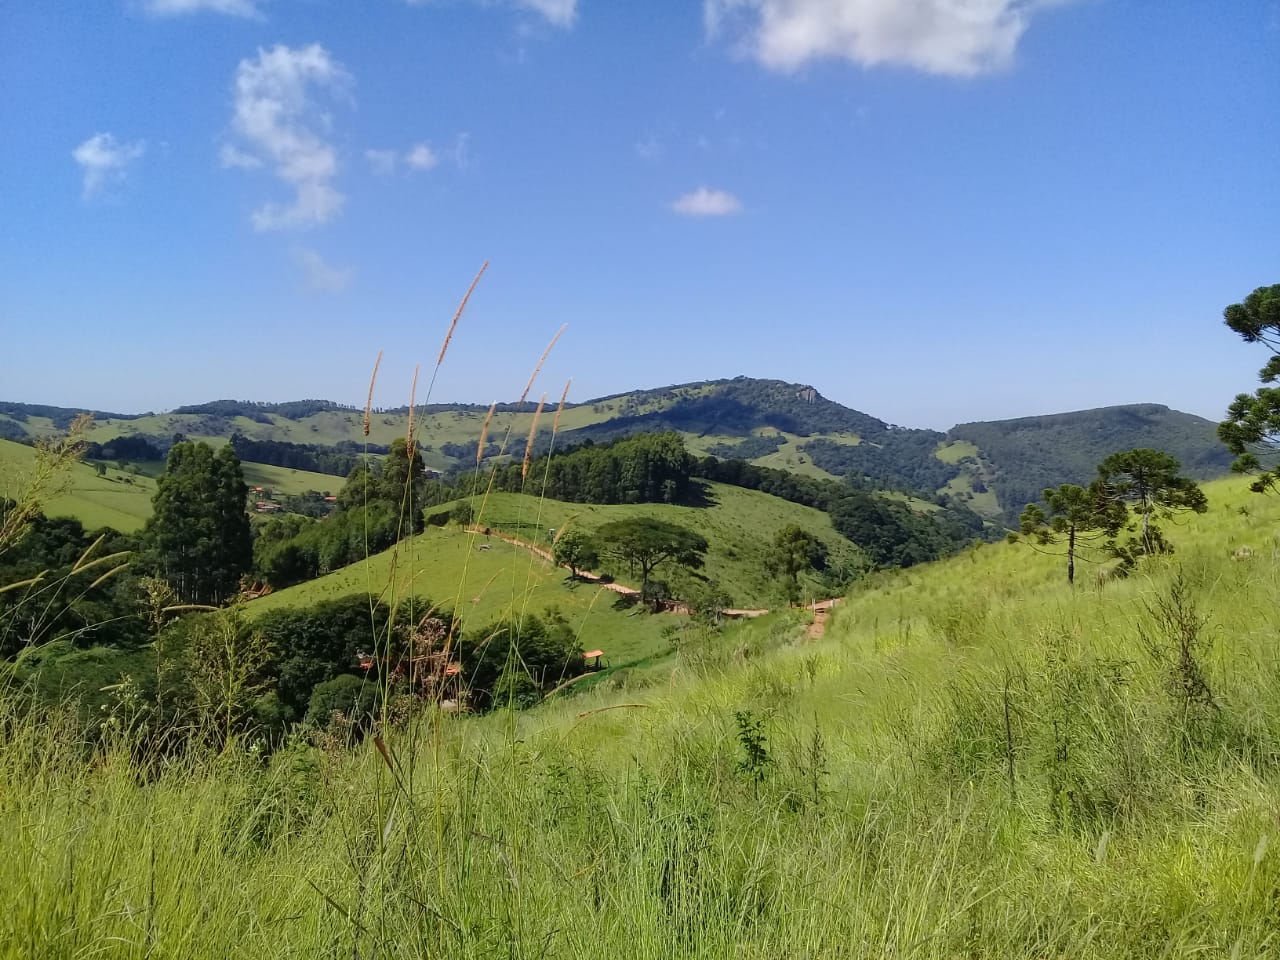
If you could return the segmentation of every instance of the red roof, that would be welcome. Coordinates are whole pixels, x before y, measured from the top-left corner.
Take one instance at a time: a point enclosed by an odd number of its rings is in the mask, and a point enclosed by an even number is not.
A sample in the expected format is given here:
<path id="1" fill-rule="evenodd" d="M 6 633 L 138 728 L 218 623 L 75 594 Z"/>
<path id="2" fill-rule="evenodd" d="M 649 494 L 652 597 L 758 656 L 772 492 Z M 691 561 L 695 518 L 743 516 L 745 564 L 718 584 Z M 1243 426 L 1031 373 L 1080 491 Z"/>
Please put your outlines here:
<path id="1" fill-rule="evenodd" d="M 601 650 L 585 651 L 583 655 L 585 659 L 590 659 L 603 657 L 605 653 Z"/>

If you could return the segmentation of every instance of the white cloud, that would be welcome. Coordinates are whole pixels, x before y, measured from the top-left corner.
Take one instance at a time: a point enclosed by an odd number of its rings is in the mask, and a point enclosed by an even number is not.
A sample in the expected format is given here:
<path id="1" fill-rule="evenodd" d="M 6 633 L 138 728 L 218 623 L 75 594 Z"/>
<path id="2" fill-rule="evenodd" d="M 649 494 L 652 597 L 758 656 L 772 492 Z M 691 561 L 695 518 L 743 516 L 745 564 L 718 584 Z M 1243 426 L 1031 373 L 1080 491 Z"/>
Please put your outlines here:
<path id="1" fill-rule="evenodd" d="M 716 217 L 737 214 L 743 210 L 741 201 L 734 195 L 721 190 L 710 189 L 701 185 L 697 190 L 682 195 L 672 205 L 673 210 L 683 215 L 701 217 Z"/>
<path id="2" fill-rule="evenodd" d="M 381 176 L 391 175 L 395 170 L 398 159 L 397 151 L 386 149 L 366 149 L 365 157 L 374 173 Z"/>
<path id="3" fill-rule="evenodd" d="M 407 166 L 414 170 L 430 170 L 438 164 L 438 156 L 427 143 L 420 143 L 413 146 L 406 154 L 404 160 Z"/>
<path id="4" fill-rule="evenodd" d="M 302 270 L 308 287 L 314 290 L 329 292 L 341 292 L 349 285 L 354 275 L 354 269 L 350 267 L 337 267 L 327 262 L 314 250 L 304 247 L 296 247 L 292 252 L 293 261 Z"/>
<path id="5" fill-rule="evenodd" d="M 704 19 L 710 36 L 728 32 L 743 51 L 771 69 L 794 70 L 812 59 L 843 58 L 865 66 L 889 65 L 906 66 L 931 74 L 968 76 L 1008 67 L 1033 14 L 1043 8 L 1071 0 L 704 0 Z"/>
<path id="6" fill-rule="evenodd" d="M 111 133 L 98 133 L 77 146 L 70 154 L 81 167 L 83 175 L 82 196 L 86 201 L 102 190 L 108 183 L 124 181 L 129 165 L 145 154 L 145 142 L 119 143 Z"/>
<path id="7" fill-rule="evenodd" d="M 576 18 L 576 10 L 577 0 L 516 0 L 516 6 L 531 10 L 540 14 L 556 26 L 565 27 L 571 26 Z"/>
<path id="8" fill-rule="evenodd" d="M 262 161 L 257 157 L 232 145 L 228 144 L 222 147 L 219 152 L 219 161 L 224 168 L 252 169 L 262 167 Z"/>
<path id="9" fill-rule="evenodd" d="M 577 12 L 577 0 L 505 0 L 509 5 L 539 14 L 555 26 L 567 28 L 573 25 Z M 434 0 L 406 0 L 411 6 L 426 5 Z M 476 0 L 478 2 L 487 4 L 490 0 Z"/>
<path id="10" fill-rule="evenodd" d="M 221 155 L 225 165 L 232 156 L 232 166 L 251 167 L 253 160 L 271 165 L 276 176 L 294 190 L 292 203 L 269 203 L 252 214 L 253 228 L 262 231 L 322 224 L 338 214 L 346 198 L 331 184 L 337 172 L 336 149 L 321 136 L 330 126 L 329 116 L 319 109 L 311 93 L 318 88 L 341 94 L 350 87 L 350 77 L 322 46 L 314 44 L 297 50 L 280 44 L 269 50 L 259 50 L 256 59 L 241 60 L 236 71 L 233 128 L 243 145 Z"/>
<path id="11" fill-rule="evenodd" d="M 258 17 L 259 13 L 256 0 L 144 0 L 143 7 L 147 12 L 157 16 L 173 16 L 206 11 L 244 17 Z"/>

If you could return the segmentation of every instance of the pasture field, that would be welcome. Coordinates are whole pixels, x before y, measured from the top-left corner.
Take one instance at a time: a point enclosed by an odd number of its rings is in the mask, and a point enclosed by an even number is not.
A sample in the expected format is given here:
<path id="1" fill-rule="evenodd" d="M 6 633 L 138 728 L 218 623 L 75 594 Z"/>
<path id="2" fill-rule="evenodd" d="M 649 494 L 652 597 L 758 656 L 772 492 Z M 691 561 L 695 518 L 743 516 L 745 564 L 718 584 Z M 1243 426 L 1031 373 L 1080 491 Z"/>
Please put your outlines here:
<path id="1" fill-rule="evenodd" d="M 89 531 L 106 525 L 123 532 L 132 532 L 140 529 L 151 513 L 151 500 L 155 491 L 154 481 L 148 476 L 122 472 L 110 466 L 105 476 L 98 476 L 93 464 L 76 463 L 70 466 L 63 491 L 44 505 L 47 515 L 78 518 Z M 31 447 L 11 441 L 0 441 L 0 495 L 21 489 L 23 478 L 31 473 L 35 452 Z"/>
<path id="2" fill-rule="evenodd" d="M 621 667 L 668 651 L 671 643 L 662 639 L 662 628 L 682 621 L 678 615 L 650 616 L 634 608 L 614 609 L 618 595 L 595 584 L 567 582 L 568 572 L 524 548 L 454 526 L 434 528 L 387 551 L 317 579 L 272 593 L 248 604 L 250 617 L 281 608 L 304 608 L 319 601 L 357 594 L 373 593 L 388 602 L 414 597 L 454 611 L 465 629 L 474 630 L 504 618 L 544 614 L 548 608 L 556 608 L 576 630 L 584 649 L 604 649 L 611 667 Z"/>
<path id="3" fill-rule="evenodd" d="M 704 568 L 686 576 L 703 582 L 712 580 L 731 597 L 735 607 L 774 607 L 782 596 L 774 579 L 765 569 L 769 543 L 785 526 L 796 525 L 816 536 L 828 546 L 831 566 L 858 565 L 861 551 L 836 532 L 827 513 L 793 503 L 760 492 L 717 483 L 706 484 L 710 505 L 694 507 L 664 504 L 602 505 L 568 503 L 510 493 L 495 493 L 471 498 L 479 525 L 514 534 L 549 548 L 551 531 L 576 527 L 588 533 L 611 521 L 644 516 L 679 524 L 704 536 L 709 545 Z M 823 589 L 817 577 L 801 578 L 807 599 L 819 599 Z M 631 583 L 626 570 L 609 570 L 622 581 Z"/>
<path id="4" fill-rule="evenodd" d="M 387 730 L 381 746 L 294 743 L 264 763 L 248 742 L 171 758 L 140 780 L 125 737 L 93 753 L 56 714 L 24 715 L 9 699 L 0 749 L 0 808 L 11 824 L 0 869 L 0 952 L 7 956 L 476 957 L 806 958 L 836 956 L 1084 960 L 1273 957 L 1279 949 L 1280 665 L 1275 654 L 1274 611 L 1280 602 L 1279 501 L 1250 494 L 1237 478 L 1206 484 L 1211 512 L 1165 526 L 1177 553 L 1142 562 L 1127 580 L 1098 579 L 1088 562 L 1071 590 L 1062 559 L 1021 544 L 982 545 L 948 561 L 859 581 L 820 639 L 810 641 L 795 614 L 689 634 L 667 661 L 556 697 L 533 710 L 461 718 L 428 710 Z M 527 552 L 472 551 L 467 534 L 433 530 L 475 559 L 477 578 L 519 604 L 537 567 Z"/>

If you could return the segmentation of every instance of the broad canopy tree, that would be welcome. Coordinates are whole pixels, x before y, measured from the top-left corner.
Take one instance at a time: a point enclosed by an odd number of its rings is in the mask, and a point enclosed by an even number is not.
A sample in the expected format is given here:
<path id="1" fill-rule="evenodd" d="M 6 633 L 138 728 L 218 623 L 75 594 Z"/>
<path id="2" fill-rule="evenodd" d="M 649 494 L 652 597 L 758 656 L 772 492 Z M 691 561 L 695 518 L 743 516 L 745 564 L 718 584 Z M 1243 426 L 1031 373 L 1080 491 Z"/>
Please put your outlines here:
<path id="1" fill-rule="evenodd" d="M 709 545 L 702 536 L 680 525 L 645 517 L 636 517 L 605 524 L 597 530 L 594 539 L 600 553 L 639 568 L 642 600 L 652 600 L 651 577 L 656 568 L 666 565 L 674 565 L 690 569 L 701 568 Z"/>
<path id="2" fill-rule="evenodd" d="M 1043 546 L 1065 541 L 1068 582 L 1074 584 L 1075 564 L 1081 542 L 1103 536 L 1114 537 L 1126 523 L 1127 511 L 1123 503 L 1109 495 L 1099 480 L 1086 488 L 1071 484 L 1063 484 L 1058 487 L 1045 489 L 1042 497 L 1045 507 L 1029 503 L 1020 516 L 1020 531 Z"/>
<path id="3" fill-rule="evenodd" d="M 1280 379 L 1280 284 L 1257 288 L 1241 302 L 1227 306 L 1223 314 L 1226 325 L 1248 343 L 1261 343 L 1273 354 L 1258 374 L 1263 385 L 1252 394 L 1240 393 L 1229 406 L 1226 419 L 1218 427 L 1218 436 L 1237 458 L 1233 468 L 1240 472 L 1259 472 L 1250 489 L 1264 493 L 1280 485 L 1280 464 L 1273 456 L 1280 448 L 1280 387 L 1274 386 Z M 1264 469 L 1264 457 L 1271 464 Z"/>
<path id="4" fill-rule="evenodd" d="M 554 562 L 558 565 L 568 567 L 570 571 L 570 578 L 576 580 L 579 576 L 580 570 L 591 567 L 598 562 L 597 553 L 588 534 L 578 529 L 564 530 L 556 536 L 552 549 Z"/>

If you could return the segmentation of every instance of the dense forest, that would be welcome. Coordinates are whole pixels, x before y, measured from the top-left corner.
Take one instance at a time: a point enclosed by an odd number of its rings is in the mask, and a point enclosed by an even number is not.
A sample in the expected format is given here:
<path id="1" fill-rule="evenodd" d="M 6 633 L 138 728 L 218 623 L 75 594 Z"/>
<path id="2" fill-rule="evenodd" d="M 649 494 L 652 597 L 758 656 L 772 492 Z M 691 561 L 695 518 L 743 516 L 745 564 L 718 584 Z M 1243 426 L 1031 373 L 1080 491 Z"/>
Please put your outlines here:
<path id="1" fill-rule="evenodd" d="M 1044 416 L 957 425 L 947 437 L 975 444 L 995 470 L 990 480 L 1006 519 L 1012 525 L 1025 504 L 1037 502 L 1045 488 L 1062 483 L 1087 484 L 1095 473 L 1098 462 L 1116 450 L 1137 446 L 1154 448 L 1170 454 L 1181 463 L 1187 475 L 1198 480 L 1224 475 L 1230 470 L 1232 455 L 1217 439 L 1215 423 L 1156 404 L 1139 404 Z"/>

